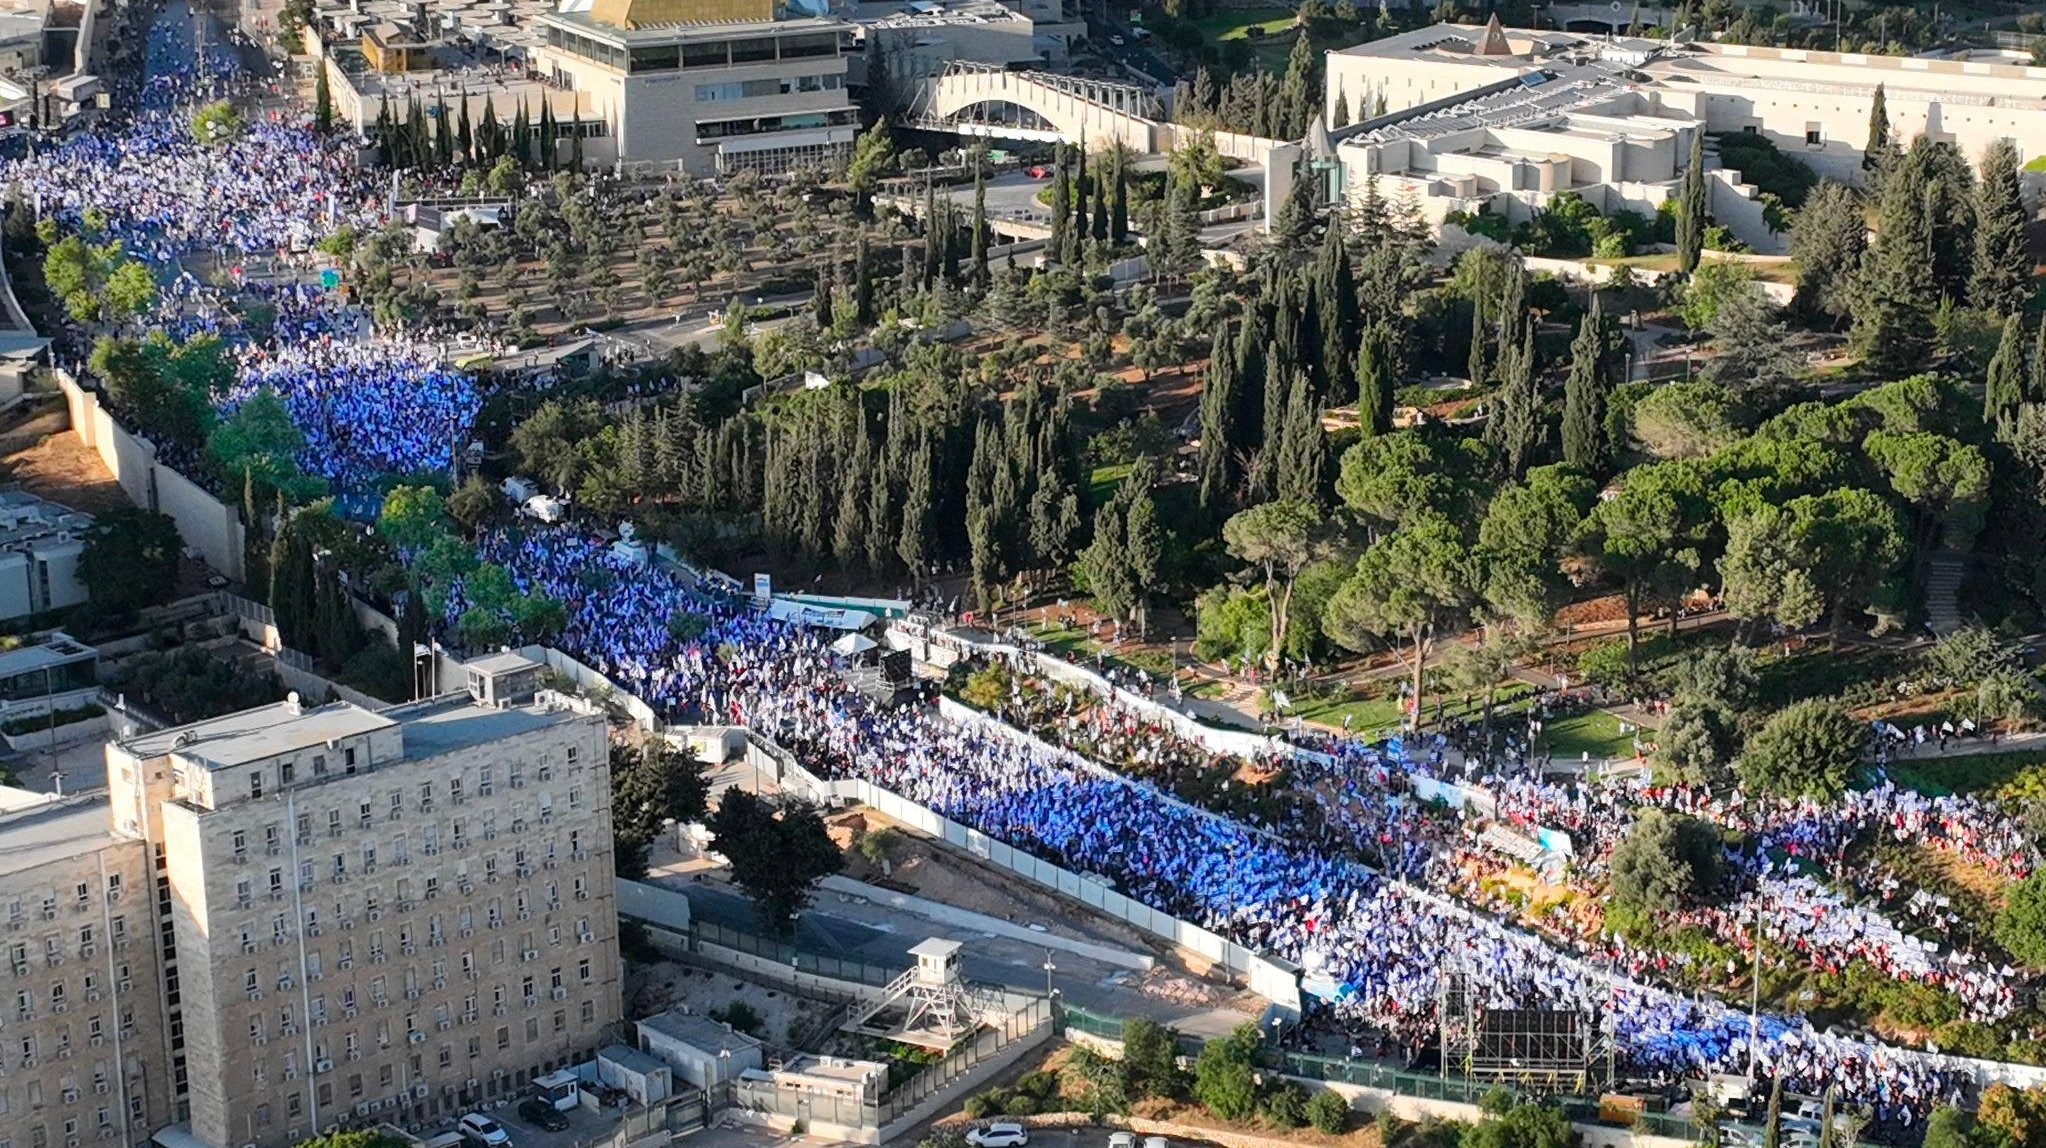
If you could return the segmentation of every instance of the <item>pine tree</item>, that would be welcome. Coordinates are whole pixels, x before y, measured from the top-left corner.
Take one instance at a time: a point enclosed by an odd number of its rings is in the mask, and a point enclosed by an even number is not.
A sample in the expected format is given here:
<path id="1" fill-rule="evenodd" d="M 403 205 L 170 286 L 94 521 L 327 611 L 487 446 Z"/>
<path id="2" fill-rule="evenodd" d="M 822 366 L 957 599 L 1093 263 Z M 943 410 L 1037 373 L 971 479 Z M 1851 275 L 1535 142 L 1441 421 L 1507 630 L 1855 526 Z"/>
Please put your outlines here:
<path id="1" fill-rule="evenodd" d="M 1687 275 L 1696 270 L 1701 257 L 1708 206 L 1703 154 L 1703 133 L 1701 129 L 1693 129 L 1689 160 L 1680 185 L 1676 223 L 1676 241 L 1679 271 Z"/>
<path id="2" fill-rule="evenodd" d="M 1864 170 L 1879 175 L 1889 169 L 1890 161 L 1895 158 L 1896 148 L 1891 136 L 1891 127 L 1888 115 L 1885 86 L 1879 83 L 1873 93 L 1867 138 L 1862 165 Z"/>
<path id="3" fill-rule="evenodd" d="M 1992 427 L 2000 427 L 2013 418 L 2019 405 L 2025 401 L 2025 376 L 2023 319 L 2020 313 L 2014 311 L 2006 317 L 1996 351 L 1987 365 L 1983 420 Z"/>
<path id="4" fill-rule="evenodd" d="M 1868 365 L 1884 377 L 1899 377 L 1921 367 L 1930 358 L 1934 336 L 1932 317 L 1939 302 L 1930 258 L 1933 240 L 1924 173 L 1916 164 L 1901 164 L 1884 182 L 1876 240 L 1865 253 L 1856 280 L 1852 343 Z"/>
<path id="5" fill-rule="evenodd" d="M 1595 291 L 1571 348 L 1571 362 L 1565 386 L 1565 406 L 1563 420 L 1563 461 L 1597 480 L 1606 477 L 1612 462 L 1611 444 L 1606 433 L 1607 398 L 1613 376 L 1608 364 L 1610 342 L 1598 295 Z"/>
<path id="6" fill-rule="evenodd" d="M 322 60 L 316 65 L 317 69 L 314 100 L 315 105 L 314 116 L 316 130 L 323 135 L 331 134 L 333 127 L 333 106 L 326 61 Z"/>
<path id="7" fill-rule="evenodd" d="M 1394 402 L 1392 377 L 1382 361 L 1380 346 L 1386 335 L 1379 327 L 1366 329 L 1361 338 L 1356 357 L 1356 383 L 1358 395 L 1358 418 L 1362 433 L 1369 436 L 1383 435 L 1391 430 Z"/>
<path id="8" fill-rule="evenodd" d="M 2030 284 L 2033 263 L 2026 241 L 2027 213 L 2021 196 L 2018 156 L 2014 143 L 2005 137 L 1994 142 L 1983 160 L 1974 209 L 1976 221 L 1975 243 L 1969 297 L 1973 305 L 1992 314 L 2009 314 L 2024 306 Z"/>

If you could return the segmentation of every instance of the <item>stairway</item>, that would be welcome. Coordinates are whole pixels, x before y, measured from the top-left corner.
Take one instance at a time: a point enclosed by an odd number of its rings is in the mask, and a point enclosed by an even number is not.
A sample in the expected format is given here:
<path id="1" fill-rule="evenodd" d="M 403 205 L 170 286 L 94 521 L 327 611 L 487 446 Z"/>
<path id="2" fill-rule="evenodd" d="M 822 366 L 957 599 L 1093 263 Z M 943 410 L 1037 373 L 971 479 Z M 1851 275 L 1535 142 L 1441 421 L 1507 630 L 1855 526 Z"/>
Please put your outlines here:
<path id="1" fill-rule="evenodd" d="M 1965 555 L 1949 551 L 1941 551 L 1928 556 L 1924 581 L 1924 612 L 1927 625 L 1936 637 L 1944 637 L 1961 628 L 1963 621 L 1958 604 L 1958 594 L 1966 569 Z"/>

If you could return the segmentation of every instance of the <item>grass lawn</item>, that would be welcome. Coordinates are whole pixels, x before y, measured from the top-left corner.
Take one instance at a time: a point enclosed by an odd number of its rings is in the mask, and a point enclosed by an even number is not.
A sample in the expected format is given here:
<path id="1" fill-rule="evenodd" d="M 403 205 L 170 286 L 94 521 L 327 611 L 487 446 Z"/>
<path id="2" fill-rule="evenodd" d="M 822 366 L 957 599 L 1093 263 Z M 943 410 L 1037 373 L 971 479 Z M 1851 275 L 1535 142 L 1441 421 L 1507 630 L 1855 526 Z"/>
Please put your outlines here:
<path id="1" fill-rule="evenodd" d="M 1401 720 L 1397 698 L 1389 696 L 1368 698 L 1347 696 L 1302 703 L 1285 712 L 1289 717 L 1296 716 L 1306 721 L 1341 727 L 1346 716 L 1351 719 L 1350 729 L 1355 733 L 1374 736 L 1397 728 Z"/>
<path id="2" fill-rule="evenodd" d="M 1095 654 L 1103 648 L 1080 629 L 1034 623 L 1026 626 L 1026 630 L 1045 644 L 1047 651 L 1076 665 L 1091 668 Z M 1167 654 L 1154 651 L 1121 650 L 1106 653 L 1105 664 L 1141 670 L 1159 679 L 1169 679 L 1173 669 L 1173 659 Z M 1203 680 L 1186 691 L 1193 696 L 1203 698 L 1221 697 L 1226 691 L 1220 683 Z"/>
<path id="3" fill-rule="evenodd" d="M 1116 488 L 1129 474 L 1133 468 L 1132 463 L 1120 463 L 1095 467 L 1090 476 L 1090 505 L 1101 506 L 1111 498 Z"/>
<path id="4" fill-rule="evenodd" d="M 1543 737 L 1553 758 L 1557 760 L 1578 760 L 1588 753 L 1593 762 L 1605 759 L 1620 760 L 1630 758 L 1634 755 L 1634 733 L 1622 731 L 1622 724 L 1618 718 L 1601 710 L 1593 710 L 1583 714 L 1552 719 L 1544 728 Z"/>
<path id="5" fill-rule="evenodd" d="M 1292 26 L 1296 13 L 1289 8 L 1226 9 L 1195 18 L 1192 22 L 1206 39 L 1214 41 L 1249 38 L 1246 34 L 1251 27 L 1260 27 L 1269 35 L 1274 35 Z"/>
<path id="6" fill-rule="evenodd" d="M 1931 795 L 1986 792 L 2001 798 L 2036 797 L 2046 790 L 2046 750 L 2024 750 L 2008 753 L 1989 753 L 1914 760 L 1909 758 L 1893 759 L 1888 768 L 1889 776 L 1900 785 Z"/>

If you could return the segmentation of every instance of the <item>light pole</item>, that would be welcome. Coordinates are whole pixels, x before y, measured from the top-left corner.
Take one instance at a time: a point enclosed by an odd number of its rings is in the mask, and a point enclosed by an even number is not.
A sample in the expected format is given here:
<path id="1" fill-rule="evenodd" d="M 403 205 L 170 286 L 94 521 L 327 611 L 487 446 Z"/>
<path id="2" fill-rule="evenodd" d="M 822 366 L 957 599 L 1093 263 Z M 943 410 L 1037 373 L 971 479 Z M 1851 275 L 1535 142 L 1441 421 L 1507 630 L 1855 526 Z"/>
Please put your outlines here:
<path id="1" fill-rule="evenodd" d="M 1057 968 L 1052 957 L 1052 952 L 1048 947 L 1045 951 L 1045 959 L 1042 967 L 1046 977 L 1046 998 L 1050 1000 L 1054 996 L 1053 975 Z"/>

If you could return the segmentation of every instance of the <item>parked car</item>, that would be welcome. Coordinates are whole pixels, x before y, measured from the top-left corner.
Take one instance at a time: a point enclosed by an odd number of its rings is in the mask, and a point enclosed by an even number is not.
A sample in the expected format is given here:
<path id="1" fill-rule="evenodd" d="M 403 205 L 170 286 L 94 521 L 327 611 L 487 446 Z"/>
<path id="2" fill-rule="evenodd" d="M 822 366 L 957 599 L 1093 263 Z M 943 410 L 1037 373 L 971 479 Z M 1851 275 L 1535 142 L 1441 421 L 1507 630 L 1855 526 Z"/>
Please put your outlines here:
<path id="1" fill-rule="evenodd" d="M 967 1142 L 977 1148 L 1021 1148 L 1029 1142 L 1028 1130 L 1016 1123 L 996 1123 L 967 1132 Z"/>
<path id="2" fill-rule="evenodd" d="M 521 1119 L 545 1131 L 558 1131 L 566 1129 L 569 1125 L 568 1117 L 552 1104 L 538 1097 L 529 1097 L 519 1104 L 517 1111 Z"/>
<path id="3" fill-rule="evenodd" d="M 1167 1138 L 1160 1136 L 1149 1136 L 1144 1139 L 1143 1144 L 1143 1148 L 1171 1148 L 1170 1142 Z"/>
<path id="4" fill-rule="evenodd" d="M 1108 1148 L 1137 1148 L 1137 1143 L 1135 1135 L 1127 1131 L 1116 1131 L 1111 1134 L 1108 1143 Z"/>
<path id="5" fill-rule="evenodd" d="M 1118 33 L 1110 36 L 1110 42 L 1111 46 L 1119 48 L 1125 46 L 1126 42 L 1124 37 Z"/>
<path id="6" fill-rule="evenodd" d="M 512 1142 L 507 1131 L 493 1119 L 480 1113 L 471 1113 L 462 1117 L 457 1128 L 467 1140 L 484 1148 L 510 1148 Z"/>
<path id="7" fill-rule="evenodd" d="M 1024 172 L 1030 179 L 1039 180 L 1051 178 L 1054 170 L 1050 167 L 1042 164 L 1029 166 Z"/>

